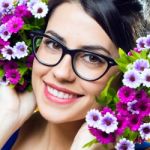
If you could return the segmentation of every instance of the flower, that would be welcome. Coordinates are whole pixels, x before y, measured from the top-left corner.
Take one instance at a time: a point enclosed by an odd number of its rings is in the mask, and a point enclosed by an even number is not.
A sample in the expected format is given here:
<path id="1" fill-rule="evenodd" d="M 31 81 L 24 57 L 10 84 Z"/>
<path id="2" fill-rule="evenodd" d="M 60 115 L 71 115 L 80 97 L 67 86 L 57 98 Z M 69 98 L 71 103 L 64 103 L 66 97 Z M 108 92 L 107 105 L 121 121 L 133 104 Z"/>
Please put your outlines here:
<path id="1" fill-rule="evenodd" d="M 19 59 L 24 57 L 28 55 L 27 44 L 26 46 L 25 42 L 17 42 L 15 46 L 13 47 L 15 52 L 15 56 Z"/>
<path id="2" fill-rule="evenodd" d="M 150 65 L 148 60 L 143 59 L 139 59 L 137 60 L 133 63 L 133 65 L 134 69 L 140 72 L 144 71 L 144 69 L 149 68 Z"/>
<path id="3" fill-rule="evenodd" d="M 120 139 L 116 146 L 115 145 L 116 150 L 135 150 L 135 146 L 133 142 L 128 140 L 125 138 L 121 139 Z"/>
<path id="4" fill-rule="evenodd" d="M 21 77 L 21 76 L 18 70 L 16 69 L 10 69 L 12 70 L 7 70 L 6 74 L 4 75 L 6 75 L 6 79 L 11 83 L 13 84 L 17 84 L 19 81 Z"/>
<path id="5" fill-rule="evenodd" d="M 141 78 L 143 82 L 142 81 L 143 86 L 150 87 L 150 69 L 146 69 L 142 72 L 141 77 Z"/>
<path id="6" fill-rule="evenodd" d="M 32 89 L 31 84 L 31 72 L 33 60 L 32 47 L 32 40 L 30 36 L 31 31 L 34 30 L 43 30 L 45 26 L 45 17 L 48 11 L 48 0 L 0 0 L 0 84 L 7 85 L 9 85 L 17 90 L 17 92 L 23 92 L 27 90 L 31 90 Z M 43 12 L 39 13 L 37 12 L 38 8 L 41 8 Z"/>
<path id="7" fill-rule="evenodd" d="M 108 134 L 107 133 L 102 131 L 95 128 L 89 127 L 89 132 L 90 130 L 91 134 L 95 136 L 99 142 L 103 144 L 107 144 L 115 141 L 115 134 L 112 133 Z"/>
<path id="8" fill-rule="evenodd" d="M 2 54 L 5 59 L 10 60 L 13 58 L 14 60 L 15 56 L 15 52 L 13 48 L 8 45 L 9 46 L 5 46 L 1 51 Z"/>
<path id="9" fill-rule="evenodd" d="M 145 40 L 145 46 L 146 48 L 150 48 L 150 35 L 148 35 Z"/>
<path id="10" fill-rule="evenodd" d="M 98 142 L 102 144 L 107 144 L 112 143 L 117 150 L 134 150 L 136 142 L 142 142 L 150 139 L 150 58 L 150 49 L 149 44 L 150 40 L 150 34 L 149 36 L 137 38 L 137 46 L 127 54 L 120 48 L 119 51 L 120 57 L 115 60 L 118 65 L 118 67 L 123 74 L 122 83 L 116 90 L 112 86 L 115 80 L 114 80 L 116 76 L 113 76 L 108 83 L 105 89 L 101 92 L 99 97 L 96 97 L 96 101 L 103 107 L 97 111 L 102 114 L 98 122 L 92 124 L 92 127 L 89 126 L 89 132 L 97 139 L 93 142 L 97 143 Z M 90 142 L 85 145 L 90 146 Z M 98 126 L 94 127 L 94 125 L 95 124 Z M 120 139 L 118 143 L 118 139 Z"/>
<path id="11" fill-rule="evenodd" d="M 31 11 L 32 15 L 36 16 L 34 17 L 39 19 L 45 17 L 48 11 L 48 8 L 46 4 L 41 2 L 34 4 Z"/>
<path id="12" fill-rule="evenodd" d="M 1 40 L 2 38 L 5 42 L 6 41 L 11 37 L 11 32 L 10 34 L 7 28 L 6 24 L 4 24 L 0 26 L 0 34 Z"/>
<path id="13" fill-rule="evenodd" d="M 86 120 L 87 124 L 91 127 L 98 128 L 99 124 L 99 122 L 102 116 L 100 112 L 97 110 L 93 109 L 89 111 L 86 116 Z"/>
<path id="14" fill-rule="evenodd" d="M 141 77 L 138 71 L 134 70 L 130 70 L 126 72 L 125 71 L 123 82 L 124 85 L 129 87 L 132 88 L 138 88 L 136 87 L 140 86 L 141 82 Z"/>
<path id="15" fill-rule="evenodd" d="M 16 33 L 23 27 L 24 23 L 23 19 L 20 17 L 13 16 L 7 23 L 7 27 L 9 32 L 12 33 Z"/>
<path id="16" fill-rule="evenodd" d="M 142 138 L 143 139 L 147 140 L 150 139 L 150 123 L 145 123 L 141 125 L 139 129 L 140 134 Z"/>
<path id="17" fill-rule="evenodd" d="M 135 97 L 135 90 L 131 88 L 126 86 L 122 86 L 118 91 L 117 95 L 118 93 L 118 99 L 119 97 L 120 101 L 124 102 L 128 102 L 133 100 Z"/>
<path id="18" fill-rule="evenodd" d="M 117 129 L 118 121 L 117 123 L 117 118 L 113 115 L 108 112 L 103 116 L 102 116 L 101 120 L 100 118 L 98 129 L 102 130 L 102 131 L 107 133 L 108 134 L 115 131 Z"/>

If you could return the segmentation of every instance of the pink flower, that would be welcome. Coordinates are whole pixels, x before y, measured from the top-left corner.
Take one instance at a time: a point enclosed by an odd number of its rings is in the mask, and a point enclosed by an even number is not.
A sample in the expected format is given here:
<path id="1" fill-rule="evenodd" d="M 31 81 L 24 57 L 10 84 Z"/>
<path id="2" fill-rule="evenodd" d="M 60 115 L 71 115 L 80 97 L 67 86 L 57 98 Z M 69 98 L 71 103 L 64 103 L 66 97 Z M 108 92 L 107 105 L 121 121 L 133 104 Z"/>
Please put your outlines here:
<path id="1" fill-rule="evenodd" d="M 5 75 L 7 80 L 12 84 L 17 84 L 19 81 L 21 77 L 21 76 L 18 70 L 16 69 L 10 69 L 12 70 L 7 70 L 6 74 Z"/>
<path id="2" fill-rule="evenodd" d="M 89 127 L 89 132 L 90 130 L 91 134 L 95 136 L 98 141 L 102 144 L 107 144 L 113 142 L 111 143 L 115 142 L 116 137 L 114 133 L 107 134 L 107 133 L 102 131 L 95 128 Z"/>
<path id="3" fill-rule="evenodd" d="M 120 100 L 120 101 L 124 102 L 128 102 L 133 100 L 135 97 L 135 90 L 131 88 L 126 86 L 122 86 L 118 91 L 118 93 L 117 94 Z"/>
<path id="4" fill-rule="evenodd" d="M 12 33 L 16 33 L 23 27 L 24 23 L 25 22 L 21 19 L 23 18 L 13 16 L 7 23 L 7 27 L 9 32 Z"/>
<path id="5" fill-rule="evenodd" d="M 29 12 L 26 5 L 20 5 L 16 7 L 15 11 L 15 15 L 18 17 L 26 17 L 27 16 Z"/>

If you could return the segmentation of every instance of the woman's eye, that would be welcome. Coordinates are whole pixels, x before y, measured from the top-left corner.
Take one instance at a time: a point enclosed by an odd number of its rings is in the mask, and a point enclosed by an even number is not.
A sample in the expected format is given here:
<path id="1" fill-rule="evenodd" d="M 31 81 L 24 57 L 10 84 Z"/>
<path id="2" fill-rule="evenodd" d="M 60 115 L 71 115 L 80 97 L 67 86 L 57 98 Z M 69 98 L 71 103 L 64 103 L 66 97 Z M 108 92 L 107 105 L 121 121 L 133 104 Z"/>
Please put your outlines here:
<path id="1" fill-rule="evenodd" d="M 86 54 L 83 56 L 81 57 L 83 58 L 85 62 L 98 65 L 100 64 L 104 64 L 105 62 L 106 61 L 102 58 L 100 58 L 100 57 L 93 54 Z"/>
<path id="2" fill-rule="evenodd" d="M 61 49 L 61 48 L 60 44 L 52 40 L 45 40 L 44 43 L 48 48 L 52 49 L 56 49 L 57 50 Z"/>

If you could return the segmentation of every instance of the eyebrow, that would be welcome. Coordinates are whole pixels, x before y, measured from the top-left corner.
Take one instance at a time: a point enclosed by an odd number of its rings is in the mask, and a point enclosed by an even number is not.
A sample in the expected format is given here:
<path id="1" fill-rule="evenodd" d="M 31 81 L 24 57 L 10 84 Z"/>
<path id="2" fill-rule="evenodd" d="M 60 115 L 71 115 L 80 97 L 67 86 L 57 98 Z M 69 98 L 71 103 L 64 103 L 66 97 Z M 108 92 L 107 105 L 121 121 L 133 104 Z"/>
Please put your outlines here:
<path id="1" fill-rule="evenodd" d="M 85 45 L 81 46 L 81 49 L 92 50 L 98 50 L 103 51 L 110 55 L 110 54 L 109 50 L 108 50 L 102 46 L 100 45 Z M 60 41 L 65 44 L 67 43 L 65 39 L 55 32 L 51 30 L 49 30 L 45 32 L 47 33 L 45 34 L 50 34 L 56 38 Z"/>

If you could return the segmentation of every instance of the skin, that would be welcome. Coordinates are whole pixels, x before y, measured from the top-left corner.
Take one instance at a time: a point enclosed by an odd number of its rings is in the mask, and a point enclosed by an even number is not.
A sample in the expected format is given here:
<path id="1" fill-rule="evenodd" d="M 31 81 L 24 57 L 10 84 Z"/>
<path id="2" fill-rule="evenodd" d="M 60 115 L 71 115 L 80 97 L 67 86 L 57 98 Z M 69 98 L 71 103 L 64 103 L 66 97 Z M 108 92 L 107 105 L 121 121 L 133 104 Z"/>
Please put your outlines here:
<path id="1" fill-rule="evenodd" d="M 67 54 L 63 59 L 57 66 L 53 67 L 48 67 L 41 64 L 34 60 L 32 76 L 32 81 L 33 89 L 36 99 L 39 110 L 42 116 L 33 117 L 24 125 L 20 131 L 20 135 L 14 149 L 24 149 L 31 148 L 31 144 L 35 144 L 35 149 L 39 149 L 44 147 L 50 150 L 65 150 L 70 149 L 73 140 L 79 129 L 83 123 L 86 114 L 89 109 L 99 107 L 95 100 L 94 100 L 96 95 L 97 97 L 105 86 L 110 77 L 114 74 L 118 72 L 117 67 L 112 67 L 103 77 L 98 80 L 94 81 L 86 81 L 78 77 L 73 71 L 71 65 L 71 57 Z M 97 22 L 84 11 L 80 4 L 76 3 L 65 3 L 59 6 L 58 6 L 49 20 L 46 32 L 50 30 L 54 31 L 54 32 L 65 39 L 65 45 L 70 48 L 73 49 L 81 48 L 84 45 L 99 45 L 105 48 L 108 52 L 100 51 L 100 55 L 101 54 L 114 58 L 118 57 L 118 52 L 116 47 L 108 36 Z M 59 87 L 65 88 L 82 95 L 77 101 L 71 104 L 64 105 L 58 104 L 48 101 L 44 93 L 45 86 L 45 82 L 57 85 Z"/>

